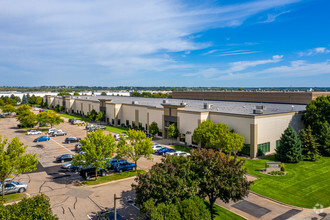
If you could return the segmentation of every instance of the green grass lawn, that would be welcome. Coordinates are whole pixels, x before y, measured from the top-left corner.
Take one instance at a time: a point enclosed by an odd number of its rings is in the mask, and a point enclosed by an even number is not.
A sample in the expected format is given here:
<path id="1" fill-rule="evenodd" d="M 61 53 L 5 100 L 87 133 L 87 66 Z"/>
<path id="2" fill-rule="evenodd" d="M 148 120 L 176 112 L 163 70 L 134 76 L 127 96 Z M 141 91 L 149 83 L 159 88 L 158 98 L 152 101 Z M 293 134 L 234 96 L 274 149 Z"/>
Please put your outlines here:
<path id="1" fill-rule="evenodd" d="M 6 203 L 8 203 L 18 201 L 25 197 L 26 197 L 28 196 L 24 193 L 13 193 L 15 194 L 11 194 L 5 195 Z"/>
<path id="2" fill-rule="evenodd" d="M 176 150 L 179 151 L 183 151 L 189 153 L 192 148 L 186 146 L 174 145 L 175 146 L 171 146 Z"/>
<path id="3" fill-rule="evenodd" d="M 313 208 L 317 203 L 321 204 L 325 207 L 330 207 L 330 157 L 323 157 L 316 162 L 304 161 L 295 164 L 285 163 L 285 170 L 288 174 L 285 176 L 271 176 L 260 173 L 258 170 L 265 168 L 265 162 L 275 161 L 274 156 L 268 156 L 263 159 L 255 160 L 245 159 L 245 166 L 247 169 L 249 174 L 261 178 L 256 180 L 255 180 L 253 185 L 251 185 L 251 190 L 255 192 L 276 200 L 284 203 L 306 208 Z"/>
<path id="4" fill-rule="evenodd" d="M 242 217 L 222 207 L 217 205 L 214 205 L 214 220 L 243 220 L 246 219 Z"/>
<path id="5" fill-rule="evenodd" d="M 142 170 L 137 170 L 137 172 L 133 171 L 128 171 L 120 173 L 113 174 L 106 176 L 102 177 L 98 177 L 97 180 L 93 179 L 83 181 L 82 183 L 85 185 L 95 185 L 104 183 L 127 178 L 135 176 L 137 176 L 138 173 L 146 173 L 146 171 Z"/>
<path id="6" fill-rule="evenodd" d="M 114 133 L 122 134 L 126 134 L 126 132 L 128 129 L 129 128 L 119 127 L 106 126 L 106 130 L 107 130 Z"/>
<path id="7" fill-rule="evenodd" d="M 73 115 L 65 114 L 58 114 L 62 117 L 68 118 L 70 119 L 72 118 L 87 122 L 90 122 L 90 119 L 86 117 L 78 115 L 71 114 Z"/>

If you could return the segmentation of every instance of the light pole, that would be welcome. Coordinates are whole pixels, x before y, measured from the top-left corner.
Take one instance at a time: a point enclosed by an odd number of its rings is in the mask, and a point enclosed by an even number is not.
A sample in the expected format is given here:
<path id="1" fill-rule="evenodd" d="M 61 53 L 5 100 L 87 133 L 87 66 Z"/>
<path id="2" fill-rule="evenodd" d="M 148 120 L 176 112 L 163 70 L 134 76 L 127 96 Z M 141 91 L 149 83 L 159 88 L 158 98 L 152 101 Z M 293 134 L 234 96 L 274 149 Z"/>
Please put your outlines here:
<path id="1" fill-rule="evenodd" d="M 121 197 L 116 197 L 116 194 L 114 194 L 114 220 L 117 220 L 116 209 L 116 201 L 117 199 L 121 199 Z"/>

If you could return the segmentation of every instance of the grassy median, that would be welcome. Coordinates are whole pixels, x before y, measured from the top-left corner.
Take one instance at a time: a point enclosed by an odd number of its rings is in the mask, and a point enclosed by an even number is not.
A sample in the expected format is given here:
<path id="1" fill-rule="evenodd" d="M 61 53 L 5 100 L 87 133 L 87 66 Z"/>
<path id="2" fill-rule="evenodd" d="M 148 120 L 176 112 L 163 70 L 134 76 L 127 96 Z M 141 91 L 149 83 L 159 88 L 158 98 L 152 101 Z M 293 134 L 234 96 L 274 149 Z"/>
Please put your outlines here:
<path id="1" fill-rule="evenodd" d="M 176 150 L 178 151 L 182 151 L 185 152 L 190 153 L 190 152 L 192 148 L 186 146 L 176 145 L 171 146 Z"/>
<path id="2" fill-rule="evenodd" d="M 71 114 L 73 115 L 65 114 L 58 114 L 62 117 L 72 119 L 76 119 L 86 122 L 90 122 L 90 119 L 86 117 L 78 115 Z"/>
<path id="3" fill-rule="evenodd" d="M 6 203 L 10 203 L 12 202 L 19 201 L 24 198 L 28 196 L 24 193 L 14 193 L 12 194 L 5 195 Z"/>
<path id="4" fill-rule="evenodd" d="M 128 131 L 128 128 L 120 127 L 118 127 L 106 126 L 106 130 L 107 130 L 113 133 L 122 134 L 126 134 L 126 131 Z"/>
<path id="5" fill-rule="evenodd" d="M 321 157 L 317 162 L 305 161 L 301 161 L 298 163 L 285 163 L 285 170 L 288 174 L 285 176 L 272 176 L 263 174 L 259 172 L 260 169 L 265 168 L 265 162 L 270 162 L 275 161 L 275 156 L 269 156 L 262 159 L 255 160 L 245 159 L 245 166 L 250 174 L 259 178 L 251 186 L 251 190 L 255 192 L 268 197 L 284 203 L 305 208 L 313 208 L 317 204 L 321 204 L 325 207 L 330 207 L 330 198 L 325 195 L 330 195 L 330 157 Z"/>
<path id="6" fill-rule="evenodd" d="M 112 174 L 111 174 L 107 176 L 102 177 L 98 177 L 97 180 L 93 179 L 83 181 L 81 182 L 85 185 L 95 185 L 104 183 L 127 178 L 137 176 L 137 174 L 142 173 L 146 173 L 146 171 L 142 170 L 139 170 L 135 171 L 128 171 L 120 173 Z"/>

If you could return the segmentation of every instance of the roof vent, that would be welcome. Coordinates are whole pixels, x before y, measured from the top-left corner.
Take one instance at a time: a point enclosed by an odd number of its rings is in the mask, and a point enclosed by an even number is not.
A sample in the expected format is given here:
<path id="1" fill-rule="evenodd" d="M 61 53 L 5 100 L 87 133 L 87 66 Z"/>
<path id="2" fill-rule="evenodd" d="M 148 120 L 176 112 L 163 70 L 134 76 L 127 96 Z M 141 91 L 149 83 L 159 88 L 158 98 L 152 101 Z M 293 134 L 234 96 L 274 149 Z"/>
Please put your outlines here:
<path id="1" fill-rule="evenodd" d="M 181 102 L 180 105 L 182 106 L 186 106 L 188 104 L 184 102 Z"/>
<path id="2" fill-rule="evenodd" d="M 213 105 L 213 104 L 204 103 L 204 109 L 212 109 Z"/>
<path id="3" fill-rule="evenodd" d="M 138 104 L 138 101 L 132 101 L 132 104 Z"/>
<path id="4" fill-rule="evenodd" d="M 163 100 L 163 104 L 168 104 L 169 103 L 168 100 L 164 99 L 166 100 Z"/>
<path id="5" fill-rule="evenodd" d="M 262 114 L 265 112 L 261 109 L 254 109 L 253 112 L 253 114 Z"/>
<path id="6" fill-rule="evenodd" d="M 265 110 L 266 110 L 266 106 L 262 105 L 258 105 L 257 104 L 256 109 Z"/>

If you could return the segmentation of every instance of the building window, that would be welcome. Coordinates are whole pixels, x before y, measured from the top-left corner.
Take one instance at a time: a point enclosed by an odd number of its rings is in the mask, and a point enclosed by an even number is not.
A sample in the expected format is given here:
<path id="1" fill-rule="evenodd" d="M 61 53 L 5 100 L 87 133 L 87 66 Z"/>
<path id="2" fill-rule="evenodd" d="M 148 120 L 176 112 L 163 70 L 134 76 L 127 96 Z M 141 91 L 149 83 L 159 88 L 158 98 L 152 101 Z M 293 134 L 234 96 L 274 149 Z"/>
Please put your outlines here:
<path id="1" fill-rule="evenodd" d="M 173 115 L 171 113 L 171 108 L 169 108 L 169 116 Z"/>
<path id="2" fill-rule="evenodd" d="M 120 125 L 120 119 L 118 119 L 117 122 L 118 125 Z"/>
<path id="3" fill-rule="evenodd" d="M 126 126 L 129 126 L 129 120 L 126 120 Z"/>
<path id="4" fill-rule="evenodd" d="M 270 152 L 270 142 L 265 142 L 267 143 L 259 144 L 258 145 L 258 150 L 261 150 L 263 153 Z"/>
<path id="5" fill-rule="evenodd" d="M 280 140 L 276 140 L 276 150 L 280 145 Z"/>
<path id="6" fill-rule="evenodd" d="M 113 122 L 110 124 L 114 125 L 114 119 L 113 118 L 111 122 Z"/>

